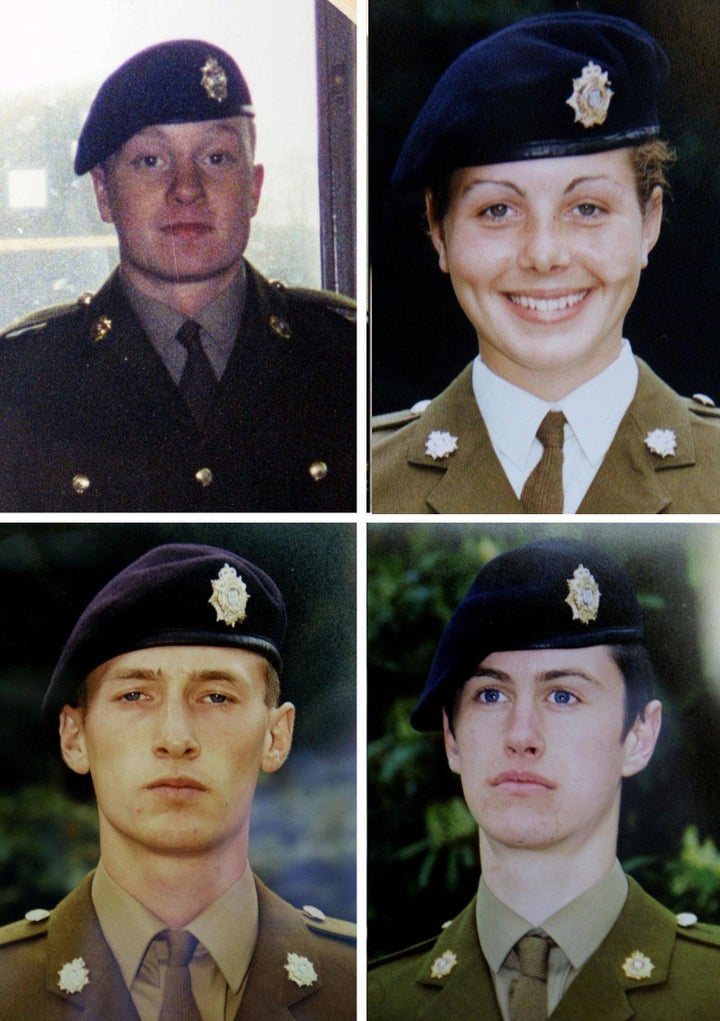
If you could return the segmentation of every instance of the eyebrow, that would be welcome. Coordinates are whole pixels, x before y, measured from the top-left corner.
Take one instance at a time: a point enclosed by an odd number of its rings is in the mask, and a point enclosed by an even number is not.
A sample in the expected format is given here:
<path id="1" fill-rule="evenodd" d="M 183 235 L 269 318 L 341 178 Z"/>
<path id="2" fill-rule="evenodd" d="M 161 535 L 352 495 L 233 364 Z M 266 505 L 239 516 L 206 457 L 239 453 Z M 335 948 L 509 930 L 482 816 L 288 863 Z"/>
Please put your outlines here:
<path id="1" fill-rule="evenodd" d="M 568 667 L 536 672 L 534 679 L 537 684 L 550 683 L 568 678 L 579 678 L 587 681 L 599 687 L 601 683 L 596 677 L 577 667 Z M 512 675 L 500 670 L 484 667 L 478 667 L 470 679 L 489 679 L 505 683 L 513 683 L 514 679 Z"/>
<path id="2" fill-rule="evenodd" d="M 111 671 L 102 679 L 103 683 L 108 682 L 122 683 L 128 681 L 154 681 L 163 680 L 164 672 L 161 667 L 157 669 L 137 667 L 129 667 L 116 671 Z M 192 682 L 215 682 L 224 681 L 239 688 L 246 680 L 240 675 L 227 670 L 215 669 L 199 669 L 190 673 L 187 678 Z"/>
<path id="3" fill-rule="evenodd" d="M 497 186 L 507 188 L 523 199 L 527 196 L 526 191 L 512 181 L 502 179 L 482 178 L 477 178 L 468 183 L 462 190 L 462 196 L 468 194 L 473 188 L 483 186 Z M 568 195 L 577 188 L 584 185 L 604 182 L 617 189 L 621 186 L 612 178 L 607 175 L 588 175 L 574 178 L 563 191 L 563 195 Z"/>

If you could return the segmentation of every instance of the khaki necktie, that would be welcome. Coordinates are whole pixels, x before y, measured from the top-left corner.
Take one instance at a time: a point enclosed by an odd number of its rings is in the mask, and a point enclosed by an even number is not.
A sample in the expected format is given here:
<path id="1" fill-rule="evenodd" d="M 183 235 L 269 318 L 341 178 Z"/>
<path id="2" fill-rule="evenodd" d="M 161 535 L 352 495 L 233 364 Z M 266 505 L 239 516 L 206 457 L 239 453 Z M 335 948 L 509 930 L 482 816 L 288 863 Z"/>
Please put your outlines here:
<path id="1" fill-rule="evenodd" d="M 528 478 L 522 490 L 521 502 L 526 513 L 546 514 L 563 512 L 563 488 L 562 484 L 564 432 L 565 416 L 561 411 L 548 412 L 538 427 L 537 436 L 543 447 L 541 459 Z"/>
<path id="2" fill-rule="evenodd" d="M 520 977 L 513 982 L 510 991 L 510 1021 L 546 1021 L 548 1016 L 547 999 L 547 981 L 550 941 L 545 935 L 529 934 L 519 940 L 515 948 L 519 959 Z"/>
<path id="3" fill-rule="evenodd" d="M 163 933 L 168 943 L 169 953 L 164 993 L 158 1021 L 203 1021 L 192 992 L 191 979 L 188 965 L 197 944 L 197 939 L 186 930 L 167 930 Z"/>
<path id="4" fill-rule="evenodd" d="M 187 320 L 178 331 L 176 338 L 187 350 L 187 360 L 178 386 L 197 423 L 202 426 L 217 387 L 217 380 L 200 339 L 201 326 L 192 320 Z"/>

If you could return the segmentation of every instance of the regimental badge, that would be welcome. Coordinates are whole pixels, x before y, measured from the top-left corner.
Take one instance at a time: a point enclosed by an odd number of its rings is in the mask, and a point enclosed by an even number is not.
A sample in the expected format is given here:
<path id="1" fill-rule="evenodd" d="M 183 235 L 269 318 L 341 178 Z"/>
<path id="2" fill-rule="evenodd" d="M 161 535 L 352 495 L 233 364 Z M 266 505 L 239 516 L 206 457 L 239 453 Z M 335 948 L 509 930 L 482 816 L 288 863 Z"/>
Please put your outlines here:
<path id="1" fill-rule="evenodd" d="M 58 972 L 59 978 L 58 985 L 61 991 L 69 993 L 76 993 L 81 991 L 89 982 L 89 972 L 82 957 L 78 957 L 69 962 L 64 964 Z"/>
<path id="2" fill-rule="evenodd" d="M 433 460 L 448 458 L 451 454 L 457 450 L 457 437 L 446 431 L 434 430 L 429 433 L 426 442 L 425 453 L 433 458 Z"/>
<path id="3" fill-rule="evenodd" d="M 201 83 L 208 96 L 220 103 L 227 98 L 227 77 L 225 71 L 219 63 L 214 57 L 208 56 L 205 63 L 202 68 L 202 74 Z"/>
<path id="4" fill-rule="evenodd" d="M 609 86 L 608 75 L 596 63 L 590 62 L 582 70 L 580 77 L 573 79 L 573 94 L 566 102 L 575 112 L 575 122 L 580 122 L 584 127 L 589 128 L 596 125 L 601 125 L 605 122 L 613 92 Z"/>
<path id="5" fill-rule="evenodd" d="M 250 597 L 242 577 L 238 575 L 235 569 L 225 564 L 219 573 L 218 578 L 212 581 L 213 593 L 209 601 L 217 613 L 217 621 L 221 621 L 232 627 L 245 619 L 247 603 Z"/>
<path id="6" fill-rule="evenodd" d="M 640 951 L 636 949 L 623 963 L 622 968 L 625 975 L 629 978 L 640 980 L 646 978 L 650 978 L 653 970 L 655 966 L 650 959 Z"/>
<path id="7" fill-rule="evenodd" d="M 288 953 L 287 957 L 287 961 L 284 966 L 288 974 L 288 978 L 300 987 L 310 986 L 317 981 L 318 977 L 313 964 L 307 957 L 293 953 Z"/>
<path id="8" fill-rule="evenodd" d="M 431 969 L 431 977 L 436 979 L 445 978 L 454 968 L 458 962 L 456 954 L 451 950 L 446 950 L 443 954 L 436 958 L 433 963 Z"/>
<path id="9" fill-rule="evenodd" d="M 569 593 L 565 600 L 572 610 L 574 620 L 580 620 L 584 625 L 597 618 L 601 592 L 591 572 L 581 564 L 576 569 L 572 578 L 567 580 Z"/>
<path id="10" fill-rule="evenodd" d="M 91 334 L 93 341 L 100 342 L 108 335 L 112 328 L 112 320 L 107 316 L 103 315 L 93 323 L 91 330 Z"/>
<path id="11" fill-rule="evenodd" d="M 671 429 L 661 429 L 657 428 L 649 432 L 645 438 L 644 443 L 651 452 L 663 458 L 674 455 L 677 447 L 677 438 L 675 432 Z"/>

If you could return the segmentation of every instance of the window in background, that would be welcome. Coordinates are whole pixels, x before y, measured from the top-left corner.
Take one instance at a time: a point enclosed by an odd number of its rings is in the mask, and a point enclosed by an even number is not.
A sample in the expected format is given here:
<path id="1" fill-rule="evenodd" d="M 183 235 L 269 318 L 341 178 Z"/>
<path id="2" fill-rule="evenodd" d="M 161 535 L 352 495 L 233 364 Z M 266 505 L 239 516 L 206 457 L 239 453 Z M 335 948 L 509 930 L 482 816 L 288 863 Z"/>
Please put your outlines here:
<path id="1" fill-rule="evenodd" d="M 246 0 L 229 6 L 225 0 L 176 0 L 172 5 L 156 0 L 36 0 L 26 15 L 17 10 L 0 43 L 0 327 L 37 308 L 75 299 L 82 293 L 99 287 L 118 260 L 114 230 L 99 219 L 89 176 L 75 177 L 72 165 L 77 138 L 92 99 L 103 80 L 129 56 L 148 45 L 167 39 L 195 37 L 219 44 L 236 59 L 248 81 L 257 115 L 258 161 L 265 165 L 265 187 L 246 255 L 264 274 L 298 286 L 321 286 L 318 184 L 318 106 L 314 0 Z"/>

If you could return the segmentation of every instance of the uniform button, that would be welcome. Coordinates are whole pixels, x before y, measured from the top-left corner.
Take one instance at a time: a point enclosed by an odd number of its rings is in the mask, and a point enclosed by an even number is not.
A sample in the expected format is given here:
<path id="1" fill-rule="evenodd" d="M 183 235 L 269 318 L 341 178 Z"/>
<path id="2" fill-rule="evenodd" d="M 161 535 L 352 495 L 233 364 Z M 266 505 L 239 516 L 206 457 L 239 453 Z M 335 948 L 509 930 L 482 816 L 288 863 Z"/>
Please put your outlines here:
<path id="1" fill-rule="evenodd" d="M 207 487 L 211 485 L 213 481 L 213 474 L 210 468 L 204 467 L 196 472 L 194 477 L 199 484 L 204 487 Z"/>
<path id="2" fill-rule="evenodd" d="M 311 905 L 305 905 L 302 910 L 307 917 L 313 920 L 320 922 L 326 921 L 326 914 L 320 909 Z"/>
<path id="3" fill-rule="evenodd" d="M 274 314 L 270 316 L 269 323 L 270 327 L 274 333 L 282 339 L 289 339 L 291 336 L 291 329 L 287 321 L 277 315 Z"/>
<path id="4" fill-rule="evenodd" d="M 328 467 L 326 463 L 322 461 L 316 461 L 309 466 L 308 471 L 313 481 L 318 482 L 323 480 L 328 475 Z"/>
<path id="5" fill-rule="evenodd" d="M 88 306 L 91 302 L 93 298 L 93 292 L 85 292 L 78 297 L 77 301 L 78 305 L 84 306 Z"/>
<path id="6" fill-rule="evenodd" d="M 705 406 L 710 407 L 715 407 L 715 403 L 713 399 L 707 395 L 703 393 L 694 393 L 693 396 L 693 400 Z"/>
<path id="7" fill-rule="evenodd" d="M 91 486 L 91 481 L 85 474 L 76 474 L 72 480 L 72 487 L 75 493 L 79 495 L 84 495 Z"/>
<path id="8" fill-rule="evenodd" d="M 28 921 L 36 923 L 44 921 L 50 916 L 50 912 L 45 909 L 33 909 L 25 913 L 24 917 Z"/>

